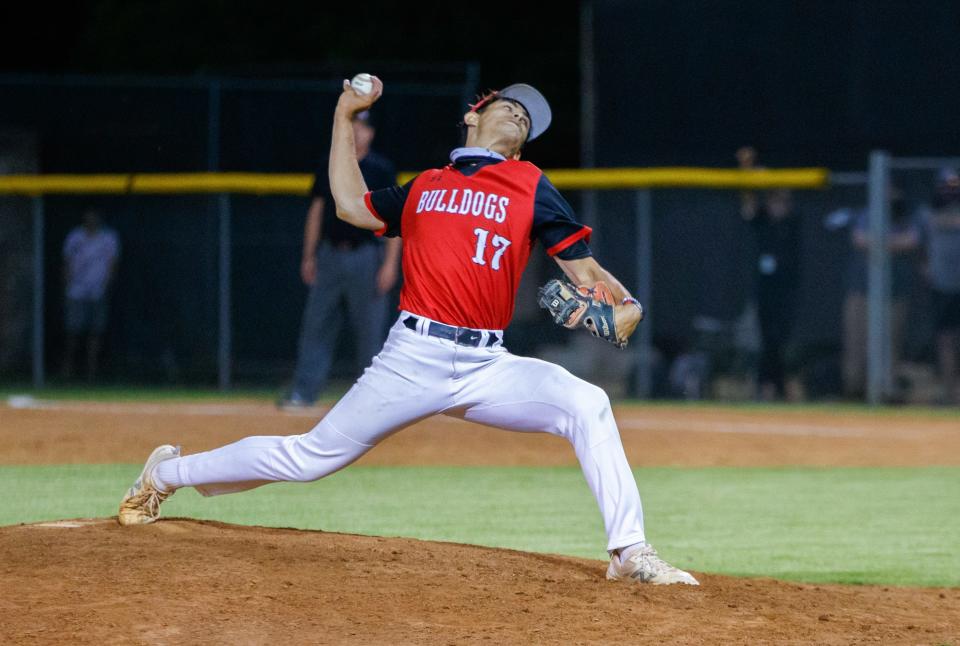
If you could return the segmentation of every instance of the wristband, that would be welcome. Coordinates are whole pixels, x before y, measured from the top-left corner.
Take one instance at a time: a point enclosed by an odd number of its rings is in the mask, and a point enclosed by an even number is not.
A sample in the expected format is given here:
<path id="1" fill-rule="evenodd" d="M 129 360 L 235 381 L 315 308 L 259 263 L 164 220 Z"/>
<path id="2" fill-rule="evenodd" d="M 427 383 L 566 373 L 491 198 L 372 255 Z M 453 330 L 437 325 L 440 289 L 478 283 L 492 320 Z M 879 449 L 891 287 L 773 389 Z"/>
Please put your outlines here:
<path id="1" fill-rule="evenodd" d="M 628 296 L 621 301 L 621 305 L 625 305 L 629 303 L 636 306 L 640 312 L 641 316 L 645 314 L 642 306 L 637 299 L 632 297 Z"/>

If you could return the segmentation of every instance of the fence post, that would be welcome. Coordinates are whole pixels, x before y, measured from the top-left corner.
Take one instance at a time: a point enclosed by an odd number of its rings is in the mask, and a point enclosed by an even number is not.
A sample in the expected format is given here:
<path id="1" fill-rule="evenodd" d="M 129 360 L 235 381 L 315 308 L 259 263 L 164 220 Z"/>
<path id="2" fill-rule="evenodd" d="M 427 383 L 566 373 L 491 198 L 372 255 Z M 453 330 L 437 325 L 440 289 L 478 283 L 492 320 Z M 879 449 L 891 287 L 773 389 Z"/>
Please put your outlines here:
<path id="1" fill-rule="evenodd" d="M 651 314 L 652 296 L 652 203 L 650 190 L 637 190 L 635 194 L 635 214 L 636 230 L 635 239 L 637 276 L 636 281 L 637 298 L 644 307 L 644 320 L 639 324 L 636 352 L 638 361 L 634 364 L 637 370 L 636 395 L 646 399 L 652 396 L 652 354 L 653 322 Z"/>
<path id="2" fill-rule="evenodd" d="M 869 158 L 868 211 L 870 241 L 868 258 L 867 359 L 867 400 L 872 405 L 881 404 L 889 393 L 889 384 L 891 379 L 889 310 L 890 298 L 890 261 L 887 245 L 889 225 L 889 213 L 888 188 L 890 181 L 890 154 L 884 151 L 872 151 Z"/>
<path id="3" fill-rule="evenodd" d="M 231 321 L 231 206 L 229 194 L 223 193 L 218 196 L 219 242 L 219 292 L 218 377 L 220 390 L 225 391 L 230 389 L 231 383 L 232 332 Z"/>
<path id="4" fill-rule="evenodd" d="M 218 286 L 219 290 L 218 335 L 218 380 L 220 391 L 230 390 L 231 382 L 232 331 L 230 314 L 231 306 L 231 207 L 229 194 L 223 193 L 217 196 L 217 206 L 219 230 L 218 242 L 219 246 L 219 275 Z M 208 171 L 212 172 L 219 171 L 221 139 L 220 127 L 221 115 L 221 97 L 222 83 L 218 78 L 210 82 L 208 88 L 208 122 L 207 161 Z"/>
<path id="5" fill-rule="evenodd" d="M 32 378 L 34 390 L 44 388 L 45 380 L 45 355 L 44 348 L 45 326 L 44 303 L 45 278 L 44 267 L 44 234 L 45 224 L 44 199 L 42 195 L 38 195 L 32 198 L 33 214 L 33 290 L 32 353 Z"/>

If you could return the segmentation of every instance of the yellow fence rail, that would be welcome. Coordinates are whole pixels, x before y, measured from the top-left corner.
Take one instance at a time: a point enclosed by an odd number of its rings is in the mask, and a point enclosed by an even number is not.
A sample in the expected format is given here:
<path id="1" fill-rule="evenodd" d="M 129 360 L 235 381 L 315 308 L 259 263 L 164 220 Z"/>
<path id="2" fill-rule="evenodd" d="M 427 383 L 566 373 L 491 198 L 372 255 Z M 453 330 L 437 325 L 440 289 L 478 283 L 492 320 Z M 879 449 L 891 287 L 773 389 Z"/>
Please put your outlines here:
<path id="1" fill-rule="evenodd" d="M 314 177 L 310 174 L 217 172 L 213 173 L 173 173 L 58 175 L 0 175 L 0 194 L 35 196 L 47 194 L 146 194 L 223 193 L 308 195 Z M 685 167 L 665 167 L 661 168 L 559 169 L 544 171 L 558 189 L 604 190 L 666 188 L 765 189 L 771 188 L 820 189 L 829 186 L 829 170 L 824 168 L 805 168 L 746 170 Z M 405 171 L 398 176 L 398 182 L 405 183 L 417 174 Z"/>
<path id="2" fill-rule="evenodd" d="M 659 168 L 573 169 L 561 169 L 546 171 L 549 178 L 560 189 L 606 190 L 617 189 L 678 188 L 764 189 L 772 188 L 813 189 L 825 188 L 829 182 L 829 170 L 822 168 L 775 169 L 750 170 L 683 167 L 664 167 Z"/>

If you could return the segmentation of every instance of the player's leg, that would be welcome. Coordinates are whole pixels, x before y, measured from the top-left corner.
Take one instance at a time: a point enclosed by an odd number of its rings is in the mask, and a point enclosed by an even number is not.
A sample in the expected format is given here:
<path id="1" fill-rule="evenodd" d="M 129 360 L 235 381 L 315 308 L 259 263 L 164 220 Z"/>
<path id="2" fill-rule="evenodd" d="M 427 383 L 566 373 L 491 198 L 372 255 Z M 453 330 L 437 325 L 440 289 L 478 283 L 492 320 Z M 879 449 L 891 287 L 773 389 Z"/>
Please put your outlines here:
<path id="1" fill-rule="evenodd" d="M 377 244 L 365 244 L 350 254 L 349 265 L 350 273 L 356 277 L 345 294 L 350 324 L 355 341 L 357 356 L 357 362 L 361 369 L 369 365 L 372 359 L 382 347 L 386 314 L 386 298 L 378 292 L 376 281 L 377 274 L 382 262 L 382 251 Z"/>
<path id="2" fill-rule="evenodd" d="M 908 306 L 907 300 L 903 295 L 894 297 L 890 305 L 890 324 L 891 328 L 890 353 L 890 368 L 894 386 L 893 394 L 896 400 L 902 400 L 905 394 L 904 389 L 907 383 L 901 371 L 901 360 L 907 320 Z"/>
<path id="3" fill-rule="evenodd" d="M 943 329 L 937 335 L 937 350 L 942 380 L 943 402 L 947 404 L 952 404 L 957 402 L 958 350 L 958 341 L 960 341 L 960 329 Z"/>
<path id="4" fill-rule="evenodd" d="M 960 400 L 960 396 L 957 392 L 958 379 L 960 372 L 958 357 L 960 353 L 960 292 L 951 293 L 947 317 L 946 342 L 948 346 L 944 353 L 948 363 L 944 367 L 944 372 L 947 378 L 947 396 L 950 403 L 955 404 Z"/>
<path id="5" fill-rule="evenodd" d="M 504 352 L 494 360 L 478 361 L 475 371 L 464 365 L 461 373 L 467 381 L 455 408 L 448 413 L 476 422 L 509 430 L 546 432 L 564 437 L 571 442 L 586 480 L 599 506 L 607 535 L 611 561 L 607 578 L 660 584 L 681 583 L 696 585 L 696 580 L 691 575 L 664 562 L 646 541 L 641 500 L 634 477 L 627 461 L 608 397 L 602 389 L 574 376 L 559 366 L 535 359 L 515 356 Z"/>
<path id="6" fill-rule="evenodd" d="M 957 343 L 960 336 L 960 294 L 953 295 L 934 289 L 932 294 L 934 314 L 936 361 L 939 373 L 941 393 L 938 399 L 940 403 L 947 404 L 953 403 L 955 396 L 957 365 Z"/>
<path id="7" fill-rule="evenodd" d="M 608 537 L 608 549 L 615 549 L 645 540 L 642 505 L 636 483 L 626 458 L 608 397 L 602 389 L 574 376 L 562 367 L 536 359 L 516 356 L 505 352 L 500 357 L 468 376 L 468 386 L 464 388 L 459 408 L 449 413 L 468 420 L 509 430 L 531 432 L 546 432 L 566 438 L 572 445 L 586 480 L 599 505 Z"/>
<path id="8" fill-rule="evenodd" d="M 353 387 L 309 433 L 291 436 L 254 436 L 207 452 L 181 457 L 169 446 L 157 464 L 149 464 L 121 503 L 120 524 L 141 524 L 154 521 L 159 515 L 159 502 L 150 502 L 159 494 L 164 498 L 178 488 L 192 486 L 205 495 L 216 495 L 241 491 L 276 481 L 314 481 L 334 472 L 357 460 L 386 436 L 450 406 L 449 372 L 452 356 L 434 356 L 428 347 L 419 342 L 421 338 L 398 322 L 393 328 L 382 351 Z"/>
<path id="9" fill-rule="evenodd" d="M 786 375 L 785 354 L 794 318 L 793 305 L 796 301 L 794 294 L 786 288 L 778 289 L 769 286 L 762 289 L 758 301 L 758 314 L 762 343 L 762 348 L 758 373 L 761 399 L 768 400 L 784 398 L 785 393 L 785 381 Z"/>
<path id="10" fill-rule="evenodd" d="M 332 363 L 336 341 L 341 326 L 342 316 L 340 305 L 342 291 L 340 287 L 345 284 L 336 251 L 323 242 L 317 254 L 317 265 L 316 280 L 310 289 L 304 310 L 298 347 L 298 356 L 290 399 L 312 403 L 324 386 Z"/>
<path id="11" fill-rule="evenodd" d="M 65 302 L 65 320 L 66 340 L 63 361 L 61 371 L 61 376 L 66 379 L 72 378 L 74 369 L 74 362 L 78 338 L 84 329 L 84 310 L 82 301 L 68 297 Z"/>
<path id="12" fill-rule="evenodd" d="M 843 380 L 844 394 L 851 398 L 862 398 L 865 390 L 866 338 L 866 299 L 864 294 L 860 292 L 851 292 L 846 295 L 844 306 L 844 339 Z"/>
<path id="13" fill-rule="evenodd" d="M 193 486 L 207 496 L 247 489 L 272 481 L 313 481 L 335 472 L 359 458 L 386 436 L 446 406 L 445 393 L 428 390 L 427 369 L 415 357 L 404 352 L 406 339 L 397 340 L 407 329 L 395 334 L 353 387 L 311 431 L 302 435 L 251 437 L 215 450 L 182 458 L 169 467 L 165 465 L 159 474 L 160 480 L 175 486 Z M 166 480 L 167 469 L 175 470 L 170 480 Z M 423 377 L 414 380 L 407 377 L 414 374 Z"/>
<path id="14" fill-rule="evenodd" d="M 98 364 L 101 347 L 102 335 L 106 328 L 108 309 L 108 299 L 104 298 L 89 301 L 90 319 L 89 335 L 87 341 L 87 379 L 92 382 L 98 371 Z"/>

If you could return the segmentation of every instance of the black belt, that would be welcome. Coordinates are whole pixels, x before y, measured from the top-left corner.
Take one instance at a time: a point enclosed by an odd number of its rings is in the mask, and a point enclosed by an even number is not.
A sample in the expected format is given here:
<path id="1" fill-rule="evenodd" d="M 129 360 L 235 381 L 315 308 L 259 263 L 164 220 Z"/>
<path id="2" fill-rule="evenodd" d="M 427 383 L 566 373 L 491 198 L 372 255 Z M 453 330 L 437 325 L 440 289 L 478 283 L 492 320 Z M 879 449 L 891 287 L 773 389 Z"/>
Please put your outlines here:
<path id="1" fill-rule="evenodd" d="M 425 324 L 427 335 L 450 340 L 459 345 L 474 347 L 481 347 L 483 339 L 483 331 L 475 329 L 451 326 L 429 320 Z M 402 322 L 409 330 L 417 331 L 418 318 L 414 316 L 407 316 Z M 487 341 L 484 347 L 489 347 L 501 340 L 495 332 L 489 332 Z"/>

